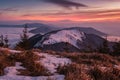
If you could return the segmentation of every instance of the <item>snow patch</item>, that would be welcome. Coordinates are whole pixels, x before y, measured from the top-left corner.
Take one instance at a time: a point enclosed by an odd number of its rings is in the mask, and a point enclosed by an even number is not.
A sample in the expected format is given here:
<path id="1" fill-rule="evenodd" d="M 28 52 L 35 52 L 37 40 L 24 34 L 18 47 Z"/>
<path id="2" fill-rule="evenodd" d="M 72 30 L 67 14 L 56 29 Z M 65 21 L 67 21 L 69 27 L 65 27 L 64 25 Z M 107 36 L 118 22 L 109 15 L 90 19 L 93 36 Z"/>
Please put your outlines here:
<path id="1" fill-rule="evenodd" d="M 22 64 L 20 62 L 16 62 L 16 65 L 11 67 L 8 67 L 4 69 L 6 75 L 2 76 L 0 76 L 0 80 L 49 80 L 47 79 L 56 80 L 64 80 L 65 76 L 64 75 L 60 75 L 46 76 L 40 76 L 36 77 L 28 76 L 21 76 L 16 74 L 18 74 L 20 73 L 16 70 L 19 69 L 26 69 L 24 67 L 20 66 Z"/>
<path id="2" fill-rule="evenodd" d="M 14 76 L 18 74 L 20 73 L 16 70 L 19 69 L 26 69 L 23 67 L 19 65 L 23 64 L 19 62 L 16 62 L 15 66 L 7 67 L 4 69 L 5 74 L 8 76 Z"/>
<path id="3" fill-rule="evenodd" d="M 67 58 L 61 58 L 57 55 L 52 55 L 45 53 L 36 53 L 40 56 L 44 56 L 46 58 L 43 58 L 39 61 L 42 63 L 44 67 L 48 69 L 50 72 L 51 73 L 53 74 L 56 73 L 57 69 L 56 71 L 56 68 L 61 65 L 62 66 L 66 65 L 71 63 L 71 60 Z"/>
<path id="4" fill-rule="evenodd" d="M 116 42 L 120 41 L 120 36 L 107 36 L 107 40 L 112 42 Z M 104 38 L 104 37 L 103 36 L 103 38 Z"/>
<path id="5" fill-rule="evenodd" d="M 1 75 L 0 80 L 49 80 L 47 79 L 56 80 L 64 80 L 65 76 L 63 75 L 54 75 L 52 76 L 40 76 L 36 77 L 26 76 L 2 76 Z"/>
<path id="6" fill-rule="evenodd" d="M 17 53 L 21 53 L 23 51 L 14 50 L 7 48 L 2 48 L 1 46 L 0 50 L 3 51 L 7 51 L 12 54 Z"/>

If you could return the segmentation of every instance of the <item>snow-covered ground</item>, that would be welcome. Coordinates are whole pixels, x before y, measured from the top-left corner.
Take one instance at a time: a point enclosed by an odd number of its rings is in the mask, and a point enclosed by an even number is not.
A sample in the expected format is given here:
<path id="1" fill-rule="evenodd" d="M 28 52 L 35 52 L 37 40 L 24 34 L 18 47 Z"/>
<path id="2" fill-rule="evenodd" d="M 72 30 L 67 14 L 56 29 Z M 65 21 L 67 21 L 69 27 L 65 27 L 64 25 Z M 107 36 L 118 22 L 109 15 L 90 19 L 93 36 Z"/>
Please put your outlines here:
<path id="1" fill-rule="evenodd" d="M 18 62 L 17 61 L 15 66 L 7 67 L 4 69 L 5 74 L 4 76 L 0 76 L 0 80 L 49 80 L 47 79 L 56 80 L 64 80 L 65 76 L 63 75 L 61 75 L 55 72 L 57 72 L 56 68 L 60 65 L 61 66 L 63 66 L 71 63 L 71 60 L 67 58 L 60 57 L 59 55 L 51 55 L 47 53 L 33 52 L 36 54 L 41 57 L 42 56 L 44 57 L 39 59 L 41 60 L 35 61 L 39 63 L 40 63 L 48 70 L 50 70 L 48 71 L 54 75 L 48 76 L 38 76 L 36 77 L 28 76 L 16 75 L 19 74 L 18 70 L 16 69 L 27 69 L 20 65 L 23 63 Z M 13 53 L 17 52 L 15 53 L 20 53 L 23 51 L 19 51 L 7 49 L 9 52 Z M 0 50 L 6 50 L 6 48 L 0 48 Z"/>
<path id="2" fill-rule="evenodd" d="M 39 76 L 37 77 L 25 76 L 16 75 L 20 73 L 16 70 L 19 69 L 26 69 L 24 67 L 20 66 L 22 63 L 18 62 L 17 61 L 15 66 L 8 67 L 4 69 L 5 75 L 4 76 L 0 76 L 0 80 L 48 80 L 48 78 L 54 80 L 64 80 L 64 75 L 56 75 L 58 74 L 51 76 Z"/>
<path id="3" fill-rule="evenodd" d="M 0 27 L 0 36 L 2 34 L 4 36 L 8 35 L 9 43 L 10 43 L 10 47 L 12 47 L 18 42 L 20 38 L 20 34 L 22 34 L 23 28 L 14 28 L 10 27 L 10 28 L 7 27 L 3 28 L 5 27 Z M 28 34 L 30 38 L 33 34 L 32 33 L 28 33 Z M 28 31 L 32 29 L 35 29 L 33 28 L 28 28 Z"/>
<path id="4" fill-rule="evenodd" d="M 43 64 L 43 66 L 49 70 L 51 74 L 52 72 L 52 74 L 56 73 L 57 70 L 55 69 L 59 66 L 63 66 L 71 63 L 71 60 L 67 58 L 61 58 L 57 55 L 52 55 L 45 53 L 36 53 L 40 56 L 44 56 L 44 58 L 39 61 Z"/>
<path id="5" fill-rule="evenodd" d="M 11 54 L 20 53 L 23 51 L 14 50 L 6 48 L 1 48 L 0 46 L 0 51 L 7 51 Z"/>
<path id="6" fill-rule="evenodd" d="M 73 63 L 69 58 L 62 57 L 64 56 L 60 57 L 62 56 L 58 55 L 53 54 L 55 55 L 48 53 L 42 53 L 38 51 L 34 51 L 34 54 L 38 55 L 39 57 L 40 55 L 40 60 L 39 58 L 36 62 L 41 64 L 51 73 L 53 74 L 50 76 L 31 76 L 17 75 L 21 73 L 19 72 L 18 68 L 19 69 L 25 70 L 26 68 L 23 67 L 21 62 L 17 62 L 16 60 L 15 66 L 11 66 L 4 68 L 5 75 L 4 76 L 0 76 L 0 80 L 63 80 L 65 79 L 65 75 L 61 75 L 57 73 L 57 69 L 56 69 L 59 65 L 62 66 L 70 64 L 74 64 Z M 115 64 L 107 66 L 103 65 L 99 64 L 101 65 L 94 66 L 91 64 L 92 65 L 87 65 L 86 63 L 86 65 L 81 62 L 81 65 L 79 65 L 76 63 L 75 62 L 76 66 L 80 67 L 80 68 L 82 72 L 80 73 L 85 75 L 85 74 L 87 75 L 82 77 L 84 78 L 85 76 L 85 79 L 83 80 L 87 80 L 87 77 L 90 80 L 94 80 L 90 77 L 88 76 L 91 76 L 87 74 L 88 72 L 86 71 L 90 71 L 90 70 L 95 68 L 98 67 L 98 69 L 102 71 L 103 72 L 110 71 L 110 69 L 117 69 L 117 71 L 120 70 L 120 65 L 117 63 L 116 65 L 116 61 Z M 14 53 L 16 52 L 17 53 L 15 54 L 20 53 L 23 51 L 19 51 L 7 49 L 9 52 Z M 112 58 L 112 56 L 110 62 L 113 63 L 114 63 L 114 61 L 112 61 L 116 58 Z M 6 50 L 6 48 L 0 48 L 0 52 L 2 50 Z M 109 54 L 108 57 L 110 57 Z M 84 55 L 83 52 L 82 54 Z M 74 79 L 77 80 L 79 79 Z M 108 61 L 107 63 L 109 63 Z M 85 60 L 86 62 L 86 59 Z"/>

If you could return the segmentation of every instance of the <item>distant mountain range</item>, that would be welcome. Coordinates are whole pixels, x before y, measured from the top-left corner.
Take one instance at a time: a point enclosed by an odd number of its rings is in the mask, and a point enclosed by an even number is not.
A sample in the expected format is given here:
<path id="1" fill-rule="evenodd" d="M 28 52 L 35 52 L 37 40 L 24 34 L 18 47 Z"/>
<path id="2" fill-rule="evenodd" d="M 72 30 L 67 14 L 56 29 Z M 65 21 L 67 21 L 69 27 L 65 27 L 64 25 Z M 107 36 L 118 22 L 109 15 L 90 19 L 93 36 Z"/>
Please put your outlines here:
<path id="1" fill-rule="evenodd" d="M 41 23 L 27 23 L 28 28 L 36 28 L 32 30 L 31 29 L 30 33 L 34 33 L 35 34 L 39 33 L 43 33 L 43 34 L 54 30 L 58 30 L 59 28 L 52 26 L 54 25 L 49 25 Z M 7 27 L 11 28 L 9 27 L 15 28 L 13 27 L 17 28 L 21 28 L 25 27 L 25 24 L 21 24 L 23 25 L 0 25 L 0 27 L 4 27 L 4 28 L 6 27 L 9 28 Z"/>
<path id="2" fill-rule="evenodd" d="M 56 30 L 60 31 L 58 30 L 63 30 L 59 27 L 56 27 L 52 25 L 45 24 L 41 23 L 27 23 L 27 26 L 30 28 L 35 28 L 35 29 L 28 31 L 31 33 L 37 34 L 42 33 L 44 34 L 52 31 Z M 63 28 L 67 30 L 68 29 L 75 29 L 73 28 L 78 29 L 83 32 L 90 34 L 94 34 L 102 36 L 106 35 L 106 34 L 93 28 L 89 27 L 73 27 L 69 28 Z M 0 27 L 11 27 L 20 28 L 25 26 L 25 24 L 20 24 L 22 25 L 0 25 Z"/>
<path id="3" fill-rule="evenodd" d="M 29 28 L 38 27 L 45 27 L 43 26 L 52 27 L 54 26 L 50 25 L 48 26 L 47 24 L 39 23 L 26 23 Z M 19 27 L 18 28 L 20 27 L 24 27 L 26 25 L 24 24 L 16 25 L 12 25 L 0 24 L 0 27 L 17 27 L 15 28 Z"/>

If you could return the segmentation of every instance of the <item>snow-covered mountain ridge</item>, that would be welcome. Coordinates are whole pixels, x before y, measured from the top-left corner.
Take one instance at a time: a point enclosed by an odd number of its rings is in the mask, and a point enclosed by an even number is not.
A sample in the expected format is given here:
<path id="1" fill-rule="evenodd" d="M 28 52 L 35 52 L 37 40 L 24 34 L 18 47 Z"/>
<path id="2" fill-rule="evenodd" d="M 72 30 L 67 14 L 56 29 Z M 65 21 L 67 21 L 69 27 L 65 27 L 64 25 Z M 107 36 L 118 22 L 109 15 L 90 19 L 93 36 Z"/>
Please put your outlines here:
<path id="1" fill-rule="evenodd" d="M 102 44 L 104 40 L 103 38 L 97 35 L 93 34 L 89 34 L 84 32 L 77 28 L 73 28 L 69 29 L 66 29 L 53 31 L 46 34 L 42 36 L 41 35 L 41 39 L 34 39 L 38 41 L 37 42 L 34 46 L 35 47 L 42 47 L 43 49 L 47 49 L 49 48 L 51 50 L 56 49 L 56 50 L 60 49 L 60 51 L 64 50 L 62 49 L 69 45 L 70 48 L 70 45 L 72 50 L 73 48 L 73 47 L 77 49 L 82 50 L 89 46 L 93 47 L 91 48 L 96 48 Z"/>
<path id="2" fill-rule="evenodd" d="M 48 45 L 62 42 L 67 42 L 73 45 L 78 48 L 79 47 L 75 44 L 77 44 L 77 40 L 82 41 L 83 39 L 84 37 L 85 39 L 85 34 L 82 32 L 78 30 L 64 30 L 60 31 L 55 34 L 49 35 L 49 34 L 44 37 L 50 36 L 49 37 L 49 39 L 45 39 L 43 43 L 43 45 Z M 36 45 L 36 46 L 40 44 L 39 43 L 37 44 Z"/>

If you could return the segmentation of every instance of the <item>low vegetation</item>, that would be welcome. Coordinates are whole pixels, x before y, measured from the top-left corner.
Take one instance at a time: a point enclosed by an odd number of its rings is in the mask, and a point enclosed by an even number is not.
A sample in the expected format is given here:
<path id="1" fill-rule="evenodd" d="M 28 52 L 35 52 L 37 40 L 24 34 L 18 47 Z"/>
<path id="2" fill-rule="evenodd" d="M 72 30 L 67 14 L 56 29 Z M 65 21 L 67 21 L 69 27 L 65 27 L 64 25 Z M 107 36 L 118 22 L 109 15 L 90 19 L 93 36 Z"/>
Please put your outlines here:
<path id="1" fill-rule="evenodd" d="M 74 62 L 80 64 L 92 65 L 93 67 L 95 65 L 108 66 L 108 67 L 114 65 L 119 65 L 120 57 L 118 56 L 112 56 L 108 54 L 96 53 L 69 53 L 63 52 L 65 53 L 60 53 L 52 51 L 45 51 L 48 53 L 54 55 L 60 55 L 61 57 L 65 57 L 71 59 L 73 63 Z"/>
<path id="2" fill-rule="evenodd" d="M 24 69 L 21 69 L 17 70 L 21 73 L 17 75 L 33 76 L 40 76 L 44 75 L 45 76 L 50 75 L 50 74 L 46 68 L 44 68 L 40 62 L 36 62 L 39 60 L 41 60 L 39 59 L 43 57 L 42 55 L 41 57 L 31 51 L 25 51 L 19 54 L 10 54 L 10 51 L 9 53 L 6 49 L 6 51 L 1 51 L 0 54 L 0 75 L 4 75 L 4 70 L 6 67 L 15 66 L 15 62 L 21 62 L 23 67 L 27 69 L 22 70 Z"/>
<path id="3" fill-rule="evenodd" d="M 63 66 L 59 67 L 61 66 L 58 67 L 58 71 L 60 74 L 64 74 L 65 76 L 65 80 L 119 80 L 120 78 L 120 70 L 116 68 L 112 67 L 105 67 L 105 69 L 101 68 L 103 67 L 97 66 L 90 66 L 90 67 L 83 64 L 79 64 L 73 63 L 66 66 Z"/>
<path id="4" fill-rule="evenodd" d="M 16 54 L 15 57 L 15 58 L 17 61 L 22 63 L 22 66 L 26 68 L 25 70 L 20 70 L 18 71 L 22 73 L 19 75 L 33 76 L 40 76 L 45 75 L 43 76 L 47 75 L 45 76 L 49 75 L 50 75 L 50 74 L 46 68 L 44 68 L 40 62 L 36 62 L 39 61 L 42 56 L 41 57 L 31 51 L 26 51 L 20 54 Z"/>
<path id="5" fill-rule="evenodd" d="M 69 53 L 63 53 L 65 54 L 60 54 L 58 55 L 62 55 L 60 56 L 69 58 L 74 62 L 71 64 L 69 64 L 65 66 L 61 66 L 61 65 L 57 68 L 58 72 L 58 73 L 66 75 L 65 76 L 65 80 L 119 80 L 120 78 L 120 68 L 119 57 L 114 57 L 107 54 L 93 53 L 73 53 L 67 54 Z M 53 54 L 55 54 L 54 52 Z"/>
<path id="6" fill-rule="evenodd" d="M 87 73 L 85 69 L 84 70 L 85 65 L 81 65 L 74 63 L 64 66 L 60 66 L 57 68 L 58 72 L 58 73 L 66 75 L 65 76 L 65 80 L 91 80 L 89 75 L 87 75 Z"/>
<path id="7" fill-rule="evenodd" d="M 105 69 L 107 70 L 103 70 L 100 68 L 95 66 L 95 67 L 89 70 L 89 74 L 93 80 L 119 80 L 120 78 L 120 70 L 116 68 L 112 67 Z"/>
<path id="8" fill-rule="evenodd" d="M 72 63 L 64 66 L 63 65 L 59 65 L 57 69 L 57 73 L 64 75 L 65 75 L 65 80 L 119 80 L 120 78 L 120 57 L 118 56 L 112 56 L 107 54 L 95 53 L 62 53 L 58 53 L 51 51 L 47 51 L 49 54 L 56 55 L 56 54 L 60 56 L 57 57 L 64 57 L 68 58 L 72 60 Z M 27 69 L 23 70 L 25 69 L 19 69 L 20 74 L 17 75 L 32 76 L 47 76 L 51 75 L 47 69 L 39 62 L 38 61 L 45 56 L 39 56 L 35 53 L 33 52 L 42 52 L 39 50 L 31 50 L 23 51 L 22 53 L 18 54 L 10 54 L 7 50 L 5 51 L 0 51 L 0 74 L 1 76 L 4 75 L 4 68 L 15 65 L 15 62 L 21 62 L 23 67 Z"/>
<path id="9" fill-rule="evenodd" d="M 15 65 L 15 61 L 12 57 L 12 56 L 9 55 L 8 51 L 0 51 L 0 76 L 4 75 L 5 73 L 4 72 L 4 68 L 11 66 L 14 66 Z"/>

